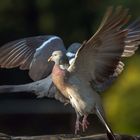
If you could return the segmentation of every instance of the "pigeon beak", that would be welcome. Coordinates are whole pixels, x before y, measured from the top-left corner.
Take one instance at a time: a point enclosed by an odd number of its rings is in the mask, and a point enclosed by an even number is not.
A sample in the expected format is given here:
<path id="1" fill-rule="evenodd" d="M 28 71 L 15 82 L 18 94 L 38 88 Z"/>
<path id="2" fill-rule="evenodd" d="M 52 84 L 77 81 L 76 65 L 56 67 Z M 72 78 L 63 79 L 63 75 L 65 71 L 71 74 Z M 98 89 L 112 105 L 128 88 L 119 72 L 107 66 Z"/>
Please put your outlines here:
<path id="1" fill-rule="evenodd" d="M 48 62 L 52 61 L 52 56 L 48 58 Z"/>

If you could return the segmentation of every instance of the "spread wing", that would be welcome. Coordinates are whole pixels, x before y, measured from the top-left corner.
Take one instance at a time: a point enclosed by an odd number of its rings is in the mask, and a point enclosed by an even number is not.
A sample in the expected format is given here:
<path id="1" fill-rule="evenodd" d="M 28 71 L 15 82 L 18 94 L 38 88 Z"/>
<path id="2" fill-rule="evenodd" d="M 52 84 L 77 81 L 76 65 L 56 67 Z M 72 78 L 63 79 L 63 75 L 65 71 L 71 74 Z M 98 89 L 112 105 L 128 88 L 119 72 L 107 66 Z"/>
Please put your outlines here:
<path id="1" fill-rule="evenodd" d="M 125 40 L 125 45 L 124 50 L 122 56 L 123 57 L 129 57 L 133 55 L 138 48 L 138 46 L 140 43 L 140 19 L 138 19 L 135 21 L 126 28 L 128 31 L 128 33 Z M 100 93 L 107 89 L 117 77 L 117 73 L 116 72 L 116 76 L 115 73 L 108 78 L 101 84 L 94 83 L 92 84 L 95 89 Z M 115 71 L 119 71 L 120 74 L 123 70 L 124 65 L 123 62 L 120 61 L 118 66 L 117 67 Z"/>
<path id="2" fill-rule="evenodd" d="M 136 45 L 135 43 L 137 39 L 132 36 L 129 35 L 131 31 L 129 28 L 126 30 L 122 30 L 121 28 L 129 19 L 128 10 L 126 9 L 122 9 L 121 7 L 117 7 L 113 12 L 113 7 L 109 7 L 98 30 L 97 31 L 88 41 L 83 44 L 76 55 L 75 62 L 69 67 L 69 71 L 79 76 L 84 78 L 86 82 L 87 81 L 90 82 L 93 88 L 98 86 L 99 88 L 103 86 L 103 84 L 108 83 L 108 84 L 114 79 L 111 77 L 115 77 L 119 75 L 123 69 L 124 64 L 121 61 L 121 57 L 125 56 L 126 57 L 131 56 L 134 52 L 136 49 Z M 130 37 L 131 39 L 128 38 Z"/>
<path id="3" fill-rule="evenodd" d="M 51 56 L 52 52 L 59 49 L 59 50 L 66 51 L 62 40 L 58 37 L 49 35 L 51 36 L 40 36 L 32 37 L 21 39 L 14 41 L 8 43 L 4 45 L 0 48 L 0 67 L 5 68 L 9 68 L 20 67 L 20 69 L 24 70 L 29 69 L 29 74 L 32 79 L 36 81 L 37 80 L 41 79 L 48 76 L 51 72 L 52 68 L 52 64 L 49 64 L 47 61 L 50 56 Z"/>

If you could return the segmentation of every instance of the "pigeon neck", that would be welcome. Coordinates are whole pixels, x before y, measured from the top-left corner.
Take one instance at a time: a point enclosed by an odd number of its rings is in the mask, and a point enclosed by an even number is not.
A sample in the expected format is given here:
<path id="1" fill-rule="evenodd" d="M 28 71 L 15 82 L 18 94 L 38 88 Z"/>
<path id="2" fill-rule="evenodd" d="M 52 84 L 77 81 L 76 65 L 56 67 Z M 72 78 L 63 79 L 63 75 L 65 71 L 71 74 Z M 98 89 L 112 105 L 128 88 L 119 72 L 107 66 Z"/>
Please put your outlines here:
<path id="1" fill-rule="evenodd" d="M 69 66 L 69 64 L 65 63 L 61 64 L 63 63 L 55 63 L 56 66 L 63 70 L 67 70 Z"/>
<path id="2" fill-rule="evenodd" d="M 58 66 L 63 70 L 64 70 L 68 69 L 69 65 L 67 64 L 63 64 Z"/>
<path id="3" fill-rule="evenodd" d="M 67 57 L 65 56 L 63 57 L 59 60 L 55 62 L 55 65 L 57 65 L 61 68 L 60 69 L 64 70 L 68 69 L 69 65 L 69 61 Z"/>

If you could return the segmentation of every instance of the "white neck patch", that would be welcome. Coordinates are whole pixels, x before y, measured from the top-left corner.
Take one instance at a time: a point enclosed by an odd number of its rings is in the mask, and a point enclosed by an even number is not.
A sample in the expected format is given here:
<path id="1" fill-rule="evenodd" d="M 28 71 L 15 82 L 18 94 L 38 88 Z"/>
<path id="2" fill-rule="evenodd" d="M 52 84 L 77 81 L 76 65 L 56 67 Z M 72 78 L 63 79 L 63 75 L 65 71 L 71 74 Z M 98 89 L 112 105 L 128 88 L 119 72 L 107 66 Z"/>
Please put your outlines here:
<path id="1" fill-rule="evenodd" d="M 65 70 L 66 69 L 64 65 L 59 65 L 62 70 Z"/>
<path id="2" fill-rule="evenodd" d="M 68 52 L 66 53 L 67 57 L 74 57 L 76 55 L 74 53 Z"/>

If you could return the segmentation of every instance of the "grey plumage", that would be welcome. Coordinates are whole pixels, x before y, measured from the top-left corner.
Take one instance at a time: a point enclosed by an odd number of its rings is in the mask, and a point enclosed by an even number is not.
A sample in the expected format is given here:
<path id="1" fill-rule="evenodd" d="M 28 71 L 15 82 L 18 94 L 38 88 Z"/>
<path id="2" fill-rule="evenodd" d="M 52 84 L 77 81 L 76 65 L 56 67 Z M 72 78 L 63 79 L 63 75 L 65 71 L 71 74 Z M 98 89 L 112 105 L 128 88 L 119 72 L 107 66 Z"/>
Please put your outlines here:
<path id="1" fill-rule="evenodd" d="M 49 35 L 47 36 L 40 36 L 32 37 L 21 39 L 14 41 L 8 43 L 4 45 L 0 48 L 0 67 L 3 68 L 11 68 L 18 67 L 23 70 L 24 70 L 28 69 L 30 77 L 35 81 L 42 79 L 48 76 L 51 72 L 53 65 L 47 62 L 48 58 L 49 58 L 53 51 L 58 50 L 58 49 L 64 52 L 66 52 L 62 39 L 56 36 Z"/>
<path id="2" fill-rule="evenodd" d="M 107 11 L 99 28 L 97 31 L 88 41 L 84 42 L 78 50 L 75 57 L 73 61 L 70 65 L 68 69 L 62 70 L 58 62 L 60 61 L 59 53 L 55 51 L 51 56 L 51 60 L 55 62 L 52 73 L 52 78 L 53 82 L 63 95 L 68 99 L 75 110 L 77 117 L 75 127 L 75 132 L 79 131 L 80 123 L 79 119 L 83 116 L 82 127 L 84 131 L 88 125 L 87 116 L 92 113 L 95 113 L 100 119 L 105 126 L 108 133 L 111 139 L 116 139 L 113 133 L 105 120 L 104 112 L 100 98 L 99 94 L 97 92 L 105 90 L 112 82 L 122 71 L 124 66 L 123 62 L 121 60 L 122 57 L 128 57 L 133 55 L 137 49 L 137 45 L 139 45 L 140 35 L 139 29 L 140 25 L 140 21 L 137 21 L 124 30 L 123 27 L 128 21 L 130 17 L 128 14 L 128 9 L 123 9 L 122 7 L 118 7 L 113 11 L 113 7 L 109 7 Z M 139 22 L 139 27 L 138 25 Z"/>
<path id="3" fill-rule="evenodd" d="M 112 139 L 115 139 L 114 135 L 106 122 L 104 112 L 98 92 L 102 92 L 107 89 L 123 70 L 124 66 L 122 59 L 124 57 L 129 57 L 133 55 L 138 47 L 140 43 L 140 20 L 136 20 L 134 23 L 130 24 L 127 28 L 123 29 L 122 28 L 128 21 L 130 17 L 128 14 L 128 9 L 123 9 L 122 7 L 118 7 L 113 11 L 113 7 L 109 7 L 103 19 L 99 28 L 95 34 L 87 41 L 82 44 L 73 44 L 77 47 L 67 49 L 72 51 L 70 53 L 66 52 L 62 40 L 58 37 L 51 37 L 37 48 L 30 48 L 24 41 L 29 39 L 20 40 L 12 43 L 11 44 L 11 48 L 8 47 L 10 44 L 3 47 L 0 50 L 2 53 L 0 56 L 0 66 L 8 68 L 20 66 L 21 69 L 29 69 L 29 73 L 33 80 L 39 80 L 31 84 L 23 85 L 14 87 L 11 91 L 19 92 L 21 88 L 24 92 L 23 87 L 28 89 L 28 91 L 32 91 L 32 88 L 36 86 L 34 93 L 46 93 L 47 97 L 54 97 L 58 99 L 63 102 L 68 102 L 73 106 L 75 110 L 77 115 L 76 128 L 76 133 L 79 129 L 80 117 L 83 117 L 82 126 L 84 131 L 87 128 L 88 124 L 87 118 L 88 114 L 93 113 L 97 114 L 97 115 L 105 126 Z M 52 76 L 53 82 L 56 86 L 60 92 L 55 92 L 57 91 L 51 81 L 51 78 L 46 76 L 48 76 L 52 69 L 53 67 Z M 46 61 L 51 55 L 50 60 L 54 61 L 55 63 L 54 67 Z M 67 54 L 62 56 L 61 52 Z M 41 80 L 44 77 L 48 78 Z M 69 58 L 69 65 L 67 60 L 68 60 Z M 48 92 L 52 90 L 52 93 Z M 66 56 L 66 55 L 70 57 L 68 58 Z M 40 69 L 36 69 L 39 67 Z"/>
<path id="4" fill-rule="evenodd" d="M 0 86 L 0 93 L 19 93 L 21 92 L 30 93 L 28 92 L 35 93 L 36 96 L 37 94 L 37 98 L 49 97 L 54 98 L 62 102 L 66 103 L 68 102 L 63 95 L 61 95 L 54 85 L 53 85 L 51 77 L 51 72 L 53 65 L 53 64 L 48 63 L 48 59 L 51 55 L 51 53 L 55 50 L 61 50 L 66 53 L 73 54 L 73 56 L 68 56 L 68 60 L 66 60 L 65 64 L 69 66 L 69 62 L 73 57 L 74 58 L 76 52 L 80 46 L 80 43 L 76 43 L 72 44 L 68 47 L 68 50 L 66 50 L 62 41 L 59 37 L 48 35 L 50 36 L 45 36 L 31 37 L 14 41 L 11 42 L 4 45 L 0 48 L 0 67 L 11 68 L 16 67 L 20 67 L 20 69 L 25 69 L 29 69 L 29 74 L 34 81 L 36 82 L 32 82 L 28 84 L 18 85 L 4 85 Z M 15 56 L 17 55 L 22 58 L 26 57 L 28 55 L 33 56 L 30 58 L 29 63 L 27 59 L 28 67 L 24 68 L 23 68 L 22 61 L 25 59 L 20 60 Z M 20 51 L 20 46 L 21 41 L 26 45 L 25 50 L 29 48 L 30 48 L 32 53 L 30 54 L 26 52 L 28 54 L 27 55 L 23 54 Z M 9 57 L 12 57 L 11 64 L 9 65 L 6 64 L 7 59 L 11 58 Z M 37 49 L 42 46 L 44 42 L 49 41 L 43 46 L 46 48 Z M 12 61 L 15 57 L 16 60 L 16 64 L 12 63 Z M 13 55 L 14 50 L 19 50 L 14 53 L 16 55 Z M 78 44 L 76 48 L 75 45 Z M 52 39 L 51 40 L 51 41 L 48 40 Z M 5 65 L 2 64 L 6 63 L 5 64 Z M 59 45 L 61 44 L 62 46 Z"/>

